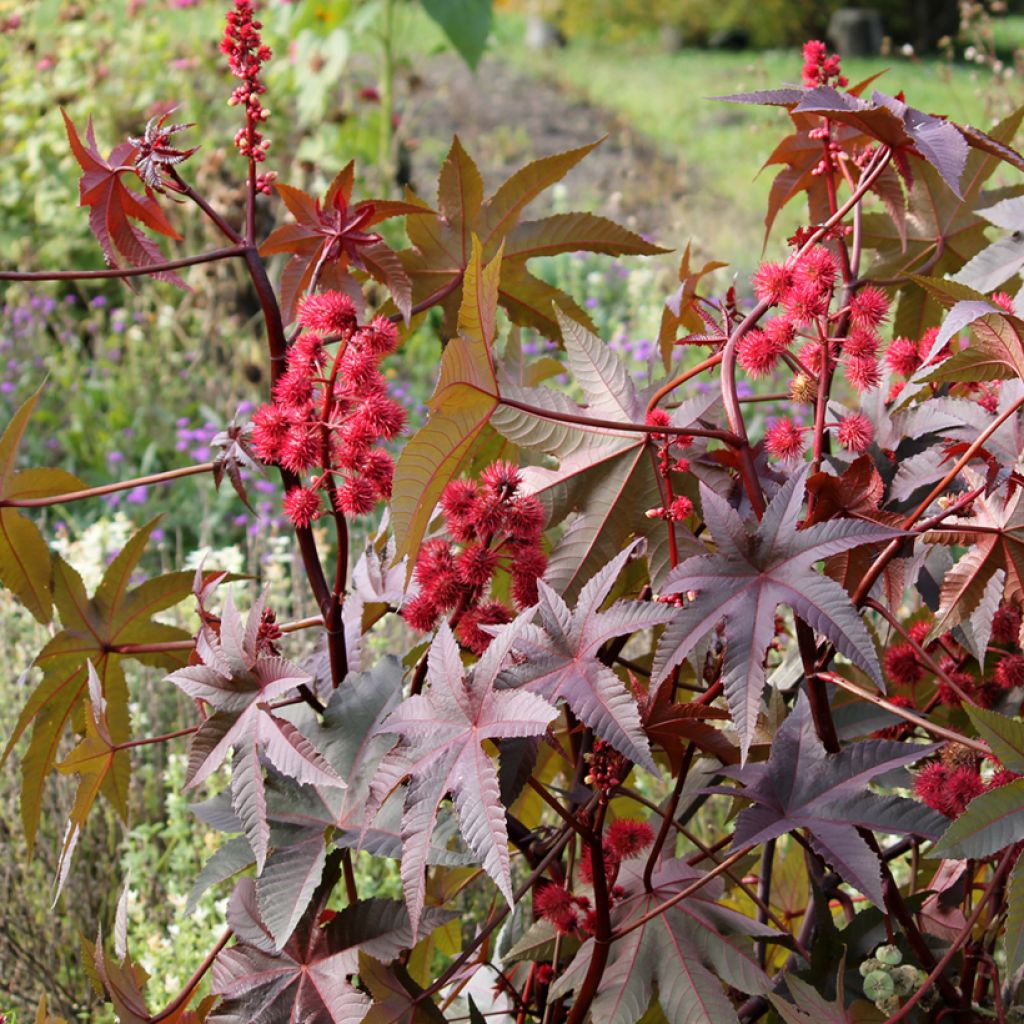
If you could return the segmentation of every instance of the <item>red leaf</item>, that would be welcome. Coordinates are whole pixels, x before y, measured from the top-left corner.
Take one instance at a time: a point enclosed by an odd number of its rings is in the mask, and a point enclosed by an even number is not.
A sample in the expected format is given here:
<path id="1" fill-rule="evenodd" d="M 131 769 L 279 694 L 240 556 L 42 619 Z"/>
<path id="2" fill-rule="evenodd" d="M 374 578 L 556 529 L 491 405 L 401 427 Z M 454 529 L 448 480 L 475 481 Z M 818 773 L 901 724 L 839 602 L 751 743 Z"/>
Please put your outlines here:
<path id="1" fill-rule="evenodd" d="M 158 247 L 130 222 L 134 219 L 151 230 L 176 240 L 181 238 L 153 197 L 151 191 L 141 194 L 129 189 L 123 180 L 123 174 L 138 174 L 129 163 L 135 151 L 133 145 L 123 143 L 114 148 L 107 160 L 97 151 L 91 118 L 87 127 L 87 144 L 83 143 L 68 115 L 62 110 L 71 150 L 83 172 L 79 185 L 81 206 L 90 207 L 90 227 L 102 247 L 107 263 L 112 267 L 119 267 L 121 260 L 131 266 L 142 267 L 156 265 L 164 260 Z M 175 274 L 163 271 L 152 276 L 185 287 L 184 282 Z"/>

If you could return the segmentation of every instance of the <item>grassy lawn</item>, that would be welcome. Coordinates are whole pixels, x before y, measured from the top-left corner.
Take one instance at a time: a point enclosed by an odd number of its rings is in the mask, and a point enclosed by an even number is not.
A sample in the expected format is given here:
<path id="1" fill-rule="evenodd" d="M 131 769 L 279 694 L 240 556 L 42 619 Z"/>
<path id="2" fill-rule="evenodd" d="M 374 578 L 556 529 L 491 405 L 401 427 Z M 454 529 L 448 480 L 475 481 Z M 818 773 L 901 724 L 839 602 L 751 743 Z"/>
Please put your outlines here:
<path id="1" fill-rule="evenodd" d="M 528 73 L 550 78 L 592 102 L 616 113 L 678 160 L 679 172 L 688 184 L 687 197 L 671 217 L 675 238 L 692 238 L 702 254 L 729 261 L 735 270 L 749 270 L 760 254 L 767 196 L 774 173 L 770 168 L 758 177 L 757 172 L 787 128 L 788 121 L 781 110 L 713 102 L 708 97 L 769 88 L 799 80 L 801 59 L 797 51 L 727 53 L 691 50 L 669 55 L 642 43 L 605 48 L 580 41 L 550 55 L 526 52 L 515 25 L 507 22 L 501 29 L 508 41 L 502 52 Z M 1013 81 L 994 91 L 989 72 L 935 60 L 911 60 L 895 55 L 887 59 L 849 60 L 844 68 L 853 82 L 886 71 L 877 87 L 891 94 L 904 91 L 909 104 L 985 128 L 1024 96 L 1021 83 Z M 803 213 L 793 208 L 780 218 L 768 251 L 776 251 Z"/>

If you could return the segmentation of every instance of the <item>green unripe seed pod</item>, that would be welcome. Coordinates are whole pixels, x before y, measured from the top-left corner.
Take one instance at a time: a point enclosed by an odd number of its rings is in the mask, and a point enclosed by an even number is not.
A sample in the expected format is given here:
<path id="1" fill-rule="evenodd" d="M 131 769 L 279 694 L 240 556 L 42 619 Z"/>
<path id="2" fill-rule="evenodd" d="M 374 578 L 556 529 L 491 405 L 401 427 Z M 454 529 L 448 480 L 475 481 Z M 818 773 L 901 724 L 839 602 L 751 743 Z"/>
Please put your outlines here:
<path id="1" fill-rule="evenodd" d="M 891 966 L 896 966 L 902 964 L 903 955 L 898 947 L 892 944 L 879 946 L 875 951 L 874 957 L 884 964 Z"/>
<path id="2" fill-rule="evenodd" d="M 923 980 L 920 970 L 910 965 L 904 965 L 894 969 L 891 973 L 896 993 L 901 996 L 907 996 L 919 986 Z"/>
<path id="3" fill-rule="evenodd" d="M 880 960 L 873 957 L 864 960 L 859 967 L 859 972 L 863 978 L 873 972 L 884 968 L 884 966 Z"/>
<path id="4" fill-rule="evenodd" d="M 877 970 L 870 973 L 864 978 L 863 989 L 866 998 L 874 1002 L 886 999 L 893 995 L 895 991 L 895 986 L 892 978 L 889 973 L 883 970 Z"/>

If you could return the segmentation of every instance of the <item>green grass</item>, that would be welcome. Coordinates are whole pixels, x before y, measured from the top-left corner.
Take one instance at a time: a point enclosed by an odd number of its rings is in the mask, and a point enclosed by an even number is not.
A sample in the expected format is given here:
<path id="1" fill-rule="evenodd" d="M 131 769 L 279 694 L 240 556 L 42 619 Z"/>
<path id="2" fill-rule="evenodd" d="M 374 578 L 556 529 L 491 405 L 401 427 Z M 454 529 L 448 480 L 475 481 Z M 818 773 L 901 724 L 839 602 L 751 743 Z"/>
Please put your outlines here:
<path id="1" fill-rule="evenodd" d="M 550 78 L 597 105 L 614 112 L 676 160 L 688 194 L 659 235 L 677 242 L 691 238 L 700 254 L 728 261 L 735 270 L 749 271 L 759 257 L 763 235 L 763 217 L 774 172 L 770 168 L 758 176 L 758 170 L 790 125 L 781 109 L 742 106 L 711 101 L 708 97 L 770 88 L 800 80 L 800 55 L 795 51 L 727 53 L 691 50 L 669 55 L 641 42 L 609 48 L 578 41 L 553 54 L 529 54 L 518 41 L 513 24 L 505 23 L 503 52 L 528 73 Z M 886 70 L 877 87 L 893 95 L 903 89 L 910 105 L 984 128 L 1024 93 L 1016 81 L 994 92 L 988 72 L 937 60 L 912 60 L 895 56 L 885 59 L 846 61 L 845 70 L 853 82 Z M 780 218 L 768 250 L 778 252 L 804 212 L 793 207 Z"/>

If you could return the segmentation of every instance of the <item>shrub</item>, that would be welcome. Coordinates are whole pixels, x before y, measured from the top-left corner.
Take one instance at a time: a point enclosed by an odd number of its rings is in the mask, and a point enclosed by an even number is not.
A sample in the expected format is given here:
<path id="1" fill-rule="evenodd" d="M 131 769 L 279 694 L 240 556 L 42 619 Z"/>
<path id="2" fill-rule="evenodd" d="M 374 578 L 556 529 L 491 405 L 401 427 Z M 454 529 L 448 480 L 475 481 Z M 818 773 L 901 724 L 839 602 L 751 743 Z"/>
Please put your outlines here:
<path id="1" fill-rule="evenodd" d="M 558 253 L 653 254 L 661 248 L 603 217 L 571 212 L 525 220 L 524 209 L 594 147 L 537 159 L 487 197 L 475 163 L 456 138 L 440 171 L 438 202 L 357 198 L 354 165 L 344 163 L 320 197 L 275 180 L 264 66 L 272 59 L 250 0 L 233 0 L 221 49 L 234 76 L 245 206 L 236 223 L 193 186 L 188 175 L 200 130 L 159 115 L 105 156 L 91 125 L 63 117 L 106 270 L 0 271 L 2 281 L 178 279 L 193 266 L 237 260 L 258 296 L 271 387 L 258 408 L 211 440 L 216 456 L 152 476 L 87 487 L 63 467 L 22 466 L 39 391 L 14 412 L 0 441 L 0 577 L 47 634 L 2 758 L 20 756 L 23 841 L 31 848 L 58 816 L 46 801 L 51 774 L 77 779 L 54 870 L 62 911 L 84 884 L 96 918 L 111 899 L 101 861 L 83 855 L 99 813 L 128 818 L 132 760 L 141 748 L 167 749 L 168 825 L 128 856 L 137 869 L 106 928 L 82 947 L 93 983 L 122 1021 L 301 1022 L 496 1019 L 634 1024 L 639 1020 L 867 1019 L 924 1021 L 948 1013 L 993 1017 L 1019 1012 L 1021 800 L 1024 759 L 1020 485 L 1024 328 L 1008 286 L 1021 283 L 1018 188 L 991 189 L 1000 168 L 1024 169 L 1013 144 L 1024 109 L 984 133 L 848 82 L 822 42 L 804 46 L 803 85 L 730 98 L 782 108 L 789 120 L 767 222 L 790 200 L 807 201 L 808 221 L 745 285 L 715 295 L 688 247 L 662 313 L 652 380 L 641 380 L 595 332 L 588 312 L 529 263 Z M 243 579 L 214 564 L 153 576 L 145 556 L 158 520 L 134 531 L 114 558 L 77 559 L 45 540 L 31 512 L 196 477 L 247 503 L 249 481 L 273 468 L 295 544 L 291 579 Z M 429 310 L 436 324 L 437 382 L 426 420 L 411 432 L 384 366 L 406 369 L 408 335 Z M 143 922 L 157 922 L 192 960 L 227 892 L 224 929 L 198 965 L 138 951 Z M 224 236 L 214 249 L 167 259 L 156 238 L 178 239 L 176 198 Z M 210 849 L 189 893 L 157 883 L 163 863 L 194 864 Z M 178 692 L 192 722 L 162 732 L 161 693 Z M 285 208 L 260 244 L 257 215 L 275 193 Z M 409 244 L 393 250 L 377 227 L 403 217 Z M 183 899 L 203 910 L 182 929 L 176 914 Z M 539 333 L 552 346 L 528 349 L 520 332 Z M 147 993 L 143 961 L 163 973 Z"/>

